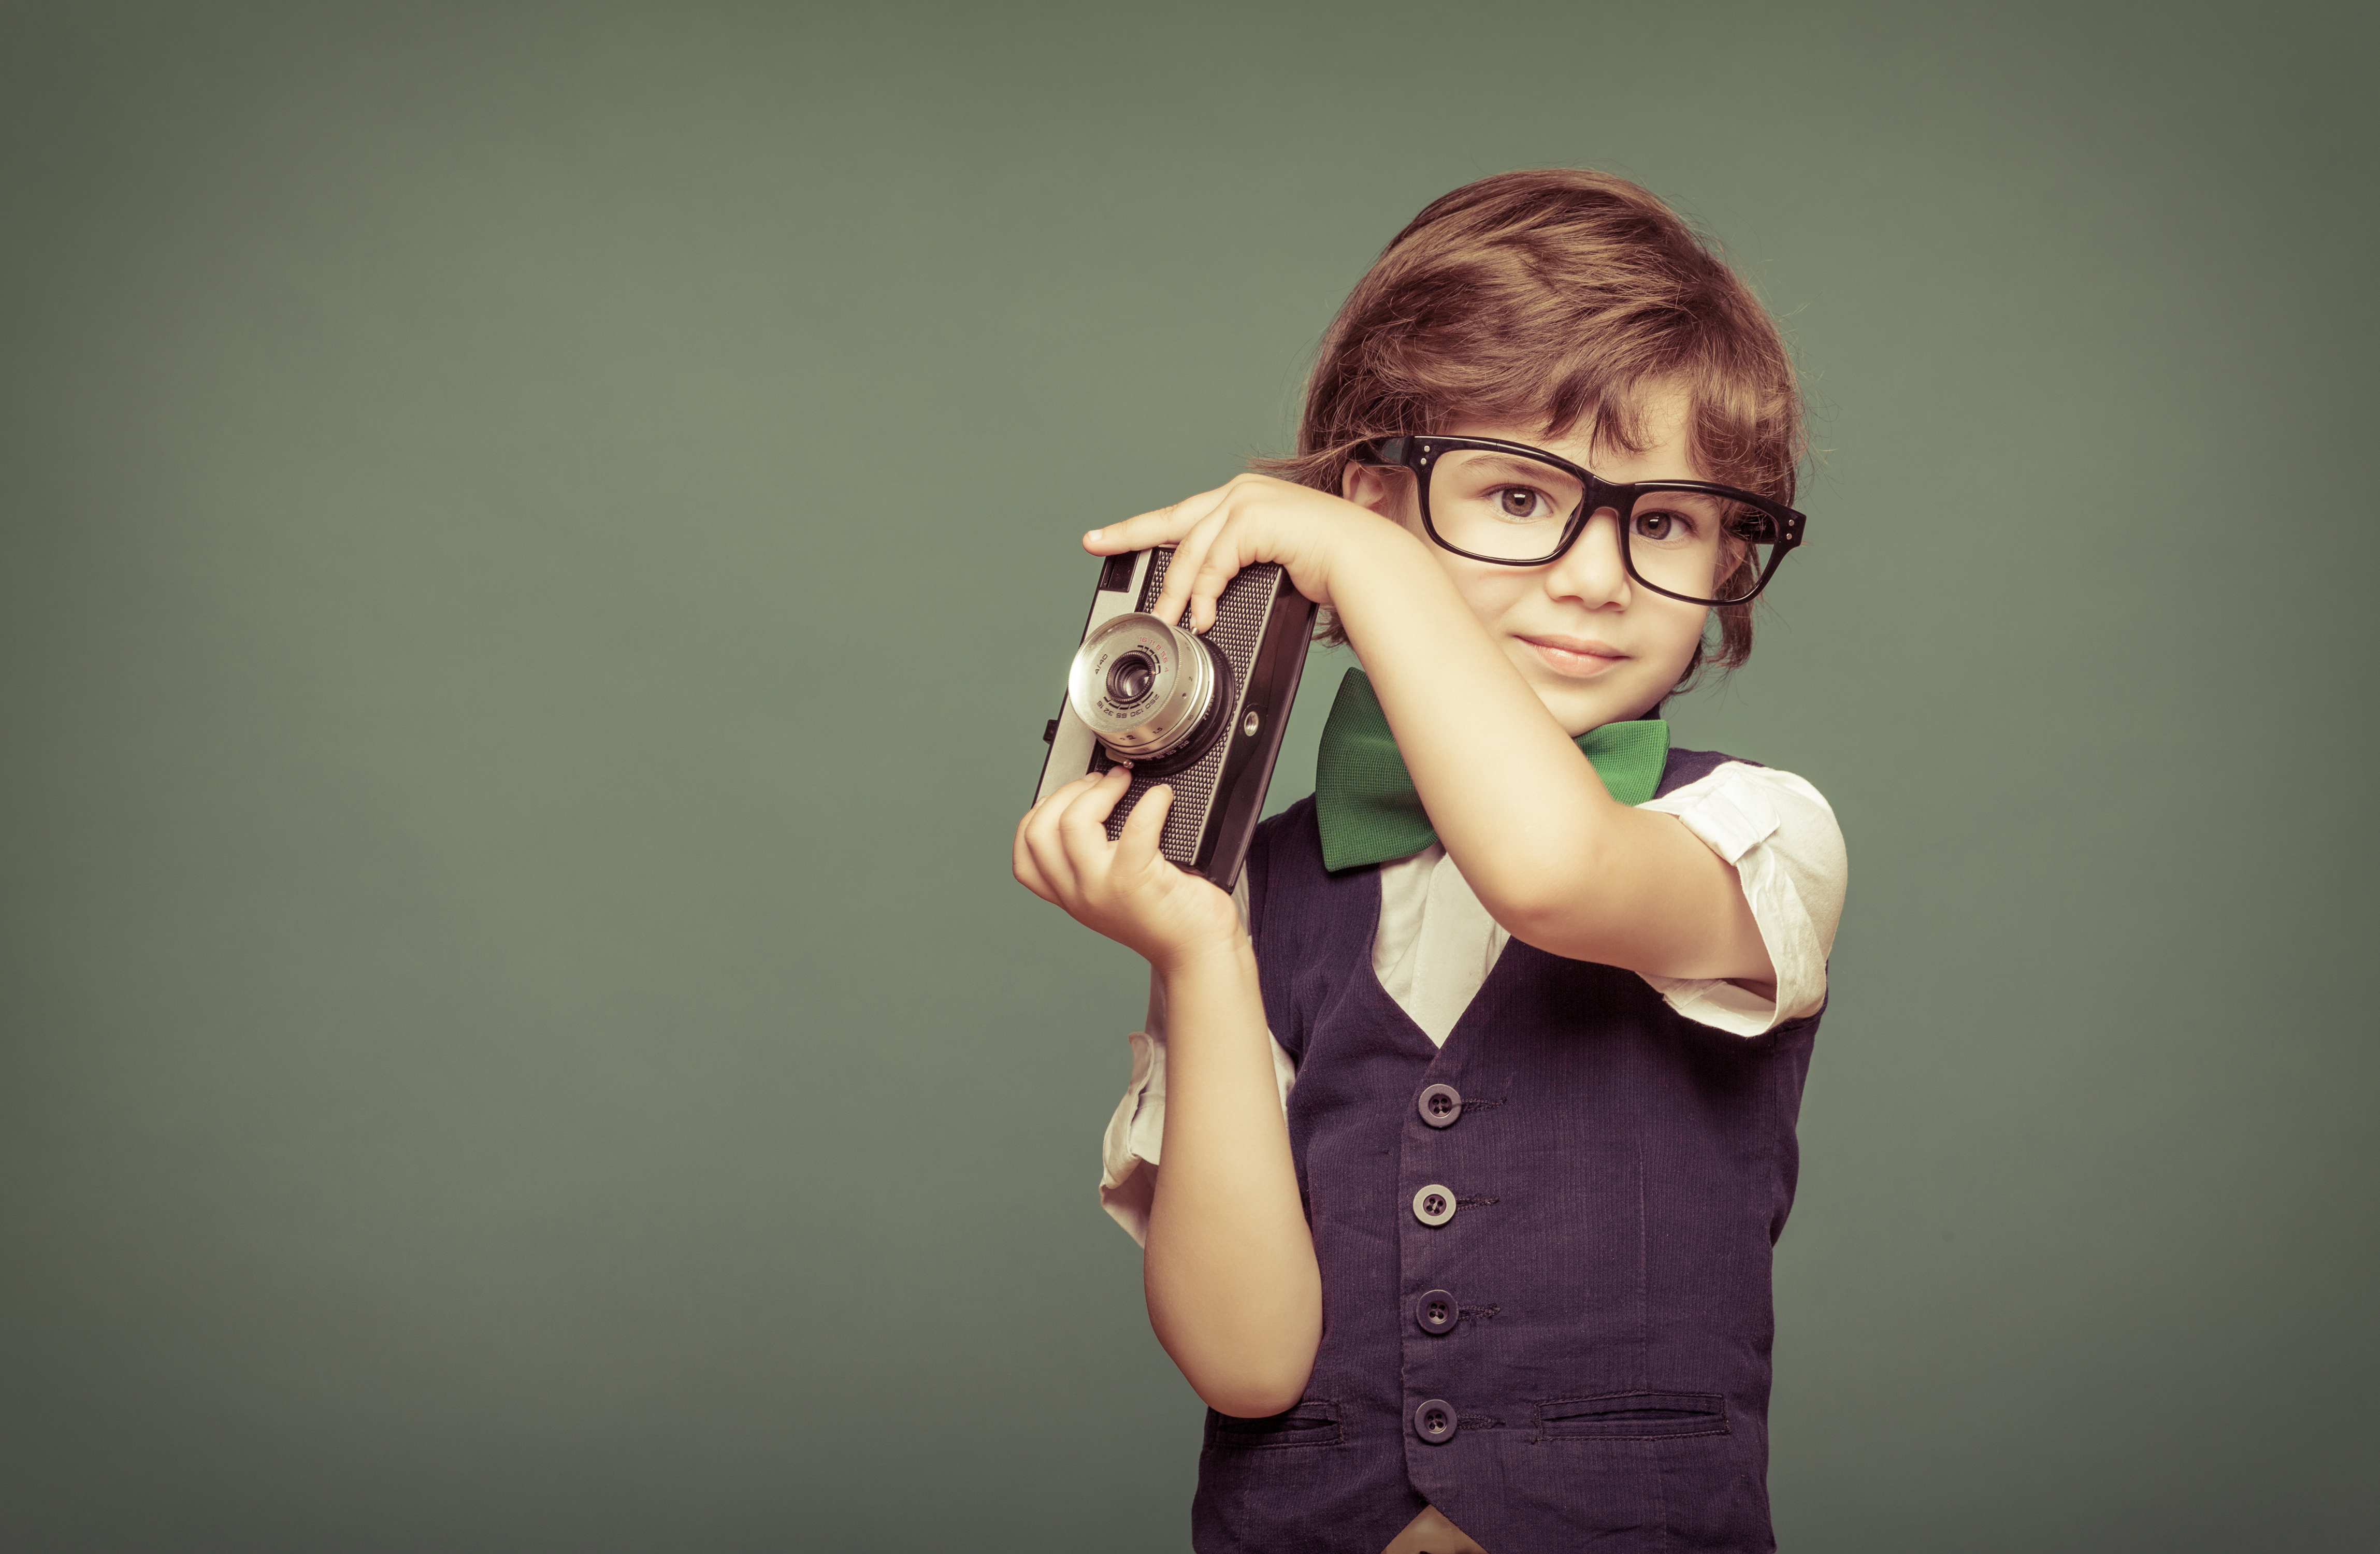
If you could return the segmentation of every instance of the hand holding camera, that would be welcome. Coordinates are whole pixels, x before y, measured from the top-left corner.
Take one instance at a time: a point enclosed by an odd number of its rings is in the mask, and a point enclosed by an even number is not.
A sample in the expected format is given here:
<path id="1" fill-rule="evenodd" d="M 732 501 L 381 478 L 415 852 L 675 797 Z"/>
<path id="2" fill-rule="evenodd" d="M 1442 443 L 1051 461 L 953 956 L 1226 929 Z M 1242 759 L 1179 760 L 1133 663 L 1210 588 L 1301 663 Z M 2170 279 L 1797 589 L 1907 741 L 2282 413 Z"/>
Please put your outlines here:
<path id="1" fill-rule="evenodd" d="M 1050 747 L 1033 810 L 1019 826 L 1014 860 L 1018 880 L 1100 931 L 1148 953 L 1134 917 L 1099 895 L 1167 863 L 1228 892 L 1236 881 L 1261 808 L 1297 686 L 1318 592 L 1328 598 L 1332 527 L 1348 519 L 1377 525 L 1379 520 L 1330 495 L 1263 477 L 1243 476 L 1223 487 L 1087 535 L 1085 549 L 1108 557 L 1068 675 L 1065 705 L 1044 731 Z M 1136 855 L 1145 827 L 1155 834 L 1149 856 Z M 1142 800 L 1166 789 L 1143 816 Z"/>
<path id="2" fill-rule="evenodd" d="M 1233 952 L 1244 937 L 1236 910 L 1224 892 L 1159 854 L 1158 841 L 1175 799 L 1170 786 L 1155 784 L 1110 838 L 1108 821 L 1133 776 L 1130 767 L 1114 766 L 1063 784 L 1027 813 L 1016 832 L 1014 858 L 1014 876 L 1041 898 L 1065 910 L 1086 927 L 1143 955 L 1153 965 L 1168 971 L 1205 952 Z"/>
<path id="3" fill-rule="evenodd" d="M 1259 475 L 1245 473 L 1220 487 L 1086 535 L 1085 548 L 1099 555 L 1171 544 L 1174 560 L 1150 612 L 1171 620 L 1186 608 L 1192 631 L 1206 632 L 1215 620 L 1217 601 L 1233 576 L 1259 562 L 1283 566 L 1297 592 L 1317 606 L 1330 607 L 1333 566 L 1344 554 L 1349 541 L 1380 538 L 1378 516 L 1328 492 Z"/>

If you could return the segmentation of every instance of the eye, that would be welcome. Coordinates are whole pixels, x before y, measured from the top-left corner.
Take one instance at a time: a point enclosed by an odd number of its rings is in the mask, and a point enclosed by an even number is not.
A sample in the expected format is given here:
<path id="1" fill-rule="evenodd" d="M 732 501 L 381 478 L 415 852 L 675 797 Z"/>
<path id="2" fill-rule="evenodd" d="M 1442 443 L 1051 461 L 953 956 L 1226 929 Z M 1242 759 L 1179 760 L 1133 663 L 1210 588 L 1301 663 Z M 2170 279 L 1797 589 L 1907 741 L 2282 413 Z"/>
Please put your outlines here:
<path id="1" fill-rule="evenodd" d="M 1685 515 L 1667 510 L 1638 511 L 1632 516 L 1631 525 L 1633 537 L 1654 543 L 1671 543 L 1690 540 L 1694 537 L 1696 527 L 1693 519 Z"/>
<path id="2" fill-rule="evenodd" d="M 1525 520 L 1553 516 L 1551 504 L 1541 492 L 1524 486 L 1507 486 L 1500 488 L 1491 493 L 1500 516 L 1510 519 Z"/>

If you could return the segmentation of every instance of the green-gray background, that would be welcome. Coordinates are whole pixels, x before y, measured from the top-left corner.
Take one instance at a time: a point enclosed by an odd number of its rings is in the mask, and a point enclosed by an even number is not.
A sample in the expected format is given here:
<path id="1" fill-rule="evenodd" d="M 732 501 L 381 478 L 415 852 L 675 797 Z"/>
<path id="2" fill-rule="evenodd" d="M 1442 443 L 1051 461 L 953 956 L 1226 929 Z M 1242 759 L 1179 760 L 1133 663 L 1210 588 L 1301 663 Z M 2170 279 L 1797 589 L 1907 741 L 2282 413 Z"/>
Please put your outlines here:
<path id="1" fill-rule="evenodd" d="M 1816 406 L 1813 545 L 1785 570 L 1753 668 L 1680 711 L 1681 735 L 1807 773 L 1839 807 L 1855 880 L 1803 1120 L 1803 1199 L 1780 1250 L 1772 1495 L 1784 1544 L 1811 1550 L 2347 1550 L 2374 1539 L 2373 835 L 2374 29 L 2366 7 L 1403 4 L 1264 6 L 11 6 L 0 42 L 0 1545 L 30 1550 L 1181 1549 L 1201 1414 L 1145 1329 L 1134 1249 L 1093 1202 L 1097 1137 L 1125 1076 L 1138 965 L 1015 888 L 1004 857 L 1091 578 L 1077 532 L 1212 483 L 1287 440 L 1301 371 L 1338 298 L 1410 212 L 1456 183 L 1515 165 L 1588 164 L 1636 176 L 1715 229 L 1786 322 Z M 1308 697 L 1276 799 L 1305 790 L 1322 697 Z"/>

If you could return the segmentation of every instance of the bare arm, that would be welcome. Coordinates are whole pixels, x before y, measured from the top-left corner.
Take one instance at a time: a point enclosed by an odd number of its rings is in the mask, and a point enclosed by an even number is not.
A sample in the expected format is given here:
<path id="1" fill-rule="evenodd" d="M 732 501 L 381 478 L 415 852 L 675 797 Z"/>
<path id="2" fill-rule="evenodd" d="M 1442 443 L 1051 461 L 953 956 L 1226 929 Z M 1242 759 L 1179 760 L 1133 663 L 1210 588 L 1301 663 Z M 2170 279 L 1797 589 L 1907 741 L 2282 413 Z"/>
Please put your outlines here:
<path id="1" fill-rule="evenodd" d="M 1298 1402 L 1311 1369 L 1321 1334 L 1318 1267 L 1297 1189 L 1251 947 L 1244 935 L 1229 952 L 1167 969 L 1168 1071 L 1164 1135 L 1144 1263 L 1145 1291 L 1153 1329 L 1195 1390 L 1219 1413 L 1253 1418 L 1279 1413 Z"/>
<path id="2" fill-rule="evenodd" d="M 1346 584 L 1334 579 L 1334 607 L 1365 665 L 1438 835 L 1488 913 L 1515 937 L 1554 953 L 1675 977 L 1728 977 L 1766 985 L 1775 974 L 1734 870 L 1670 815 L 1635 809 L 1612 798 L 1593 767 L 1480 626 L 1421 541 L 1374 516 L 1382 533 L 1350 555 Z"/>
<path id="3" fill-rule="evenodd" d="M 1099 554 L 1178 540 L 1180 549 L 1154 613 L 1190 607 L 1196 625 L 1211 624 L 1215 596 L 1238 569 L 1260 559 L 1282 563 L 1305 596 L 1333 607 L 1366 666 L 1438 834 L 1489 914 L 1516 937 L 1552 953 L 1667 977 L 1773 982 L 1774 971 L 1734 872 L 1673 818 L 1616 802 L 1564 730 L 1488 635 L 1427 544 L 1391 519 L 1354 503 L 1263 477 L 1243 476 L 1220 489 L 1088 535 L 1086 547 Z"/>
<path id="4" fill-rule="evenodd" d="M 1018 880 L 1087 925 L 1143 954 L 1163 983 L 1168 1014 L 1167 1112 L 1143 1273 L 1155 1332 L 1197 1394 L 1219 1412 L 1246 1417 L 1280 1413 L 1300 1398 L 1320 1340 L 1320 1281 L 1278 1097 L 1253 948 L 1228 896 L 1158 856 L 1156 845 L 1172 794 L 1153 788 L 1111 844 L 1103 823 L 1127 785 L 1128 772 L 1119 770 L 1062 787 L 1025 817 L 1016 834 L 1014 866 Z"/>

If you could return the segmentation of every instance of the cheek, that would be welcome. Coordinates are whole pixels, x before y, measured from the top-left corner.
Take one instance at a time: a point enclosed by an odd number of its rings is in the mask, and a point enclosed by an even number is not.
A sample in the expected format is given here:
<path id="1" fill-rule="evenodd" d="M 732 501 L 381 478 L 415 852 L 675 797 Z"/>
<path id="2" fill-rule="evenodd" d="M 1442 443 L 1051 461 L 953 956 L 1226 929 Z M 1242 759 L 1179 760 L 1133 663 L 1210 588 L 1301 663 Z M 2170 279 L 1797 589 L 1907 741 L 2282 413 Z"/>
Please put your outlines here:
<path id="1" fill-rule="evenodd" d="M 1482 625 L 1493 626 L 1527 589 L 1529 579 L 1524 569 L 1499 567 L 1470 561 L 1428 541 L 1416 517 L 1409 526 L 1426 545 Z"/>
<path id="2" fill-rule="evenodd" d="M 1503 623 L 1532 592 L 1532 578 L 1522 569 L 1487 566 L 1463 561 L 1440 550 L 1439 553 L 1457 564 L 1447 568 L 1477 621 L 1491 630 Z"/>
<path id="3" fill-rule="evenodd" d="M 1695 650 L 1702 641 L 1712 613 L 1707 608 L 1686 605 L 1677 601 L 1662 601 L 1664 608 L 1648 619 L 1646 657 L 1658 659 L 1673 678 L 1682 674 Z"/>

